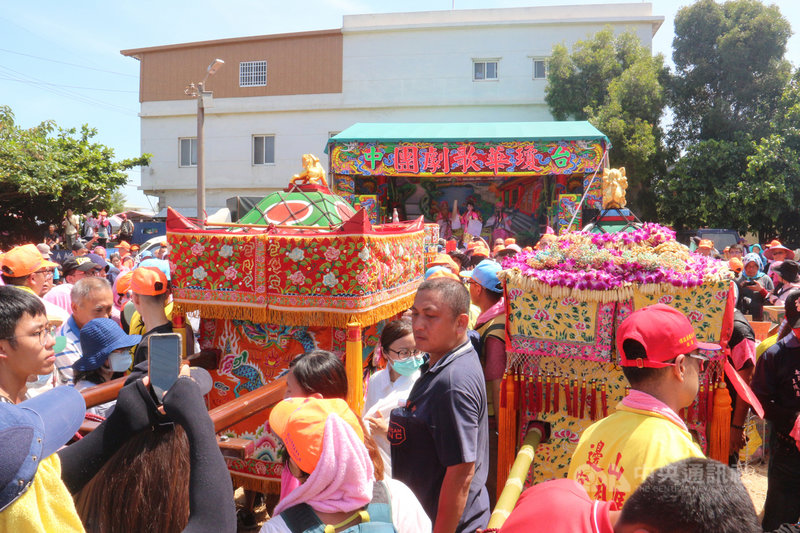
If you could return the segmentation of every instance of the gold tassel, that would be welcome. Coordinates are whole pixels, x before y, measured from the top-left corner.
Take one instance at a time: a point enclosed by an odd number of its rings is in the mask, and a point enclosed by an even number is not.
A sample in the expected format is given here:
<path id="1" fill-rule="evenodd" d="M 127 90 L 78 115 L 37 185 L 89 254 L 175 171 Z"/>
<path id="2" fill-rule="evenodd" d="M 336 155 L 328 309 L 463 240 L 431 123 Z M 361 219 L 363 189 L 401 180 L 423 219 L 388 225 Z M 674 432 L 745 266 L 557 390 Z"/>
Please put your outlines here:
<path id="1" fill-rule="evenodd" d="M 497 465 L 497 498 L 505 484 L 513 462 L 515 458 L 516 443 L 517 437 L 517 413 L 515 409 L 515 390 L 511 373 L 505 375 L 503 379 L 505 383 L 506 401 L 502 402 L 498 413 L 498 442 Z"/>
<path id="2" fill-rule="evenodd" d="M 359 416 L 362 411 L 363 406 L 362 355 L 362 334 L 361 323 L 354 321 L 347 325 L 346 335 L 345 367 L 348 383 L 347 401 L 351 409 Z"/>
<path id="3" fill-rule="evenodd" d="M 345 328 L 354 316 L 363 325 L 371 325 L 393 317 L 409 309 L 414 301 L 415 293 L 411 293 L 396 300 L 365 311 L 354 311 L 350 310 L 341 313 L 321 310 L 309 311 L 289 311 L 264 307 L 248 307 L 240 305 L 226 305 L 180 301 L 175 300 L 175 309 L 182 314 L 199 310 L 202 318 L 247 320 L 256 323 L 264 323 L 297 326 L 312 326 Z"/>
<path id="4" fill-rule="evenodd" d="M 708 457 L 727 464 L 729 451 L 730 437 L 731 407 L 731 398 L 724 381 L 719 381 L 717 385 L 713 398 L 713 404 L 712 419 L 706 423 L 709 423 L 708 434 Z"/>

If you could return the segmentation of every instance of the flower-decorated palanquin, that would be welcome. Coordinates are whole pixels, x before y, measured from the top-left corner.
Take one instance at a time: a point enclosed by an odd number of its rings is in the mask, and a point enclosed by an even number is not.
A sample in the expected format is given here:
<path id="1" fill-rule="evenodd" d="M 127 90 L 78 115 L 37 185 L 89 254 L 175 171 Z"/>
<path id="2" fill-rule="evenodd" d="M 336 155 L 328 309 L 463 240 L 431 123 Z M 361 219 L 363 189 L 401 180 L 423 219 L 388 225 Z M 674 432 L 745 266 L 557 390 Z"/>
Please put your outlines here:
<path id="1" fill-rule="evenodd" d="M 233 224 L 217 229 L 204 229 L 170 209 L 167 221 L 168 241 L 172 249 L 174 300 L 179 312 L 199 312 L 201 317 L 200 338 L 201 348 L 220 348 L 223 354 L 218 369 L 212 373 L 215 383 L 209 395 L 210 408 L 216 407 L 268 383 L 283 373 L 294 356 L 312 349 L 326 349 L 346 358 L 350 388 L 348 401 L 360 412 L 362 358 L 377 342 L 380 324 L 410 307 L 416 288 L 423 276 L 425 236 L 422 220 L 372 227 L 362 210 L 355 213 L 349 204 L 320 184 L 293 185 L 264 199 L 243 220 L 256 224 Z M 266 428 L 267 416 L 264 412 L 225 430 L 226 435 L 255 440 L 255 453 L 247 459 L 226 459 L 237 484 L 265 492 L 280 475 L 275 438 Z"/>
<path id="2" fill-rule="evenodd" d="M 531 420 L 540 420 L 551 424 L 550 439 L 537 447 L 530 483 L 566 476 L 570 459 L 582 432 L 595 421 L 611 413 L 626 393 L 627 383 L 619 366 L 614 339 L 617 327 L 633 310 L 655 303 L 665 303 L 682 311 L 692 322 L 699 340 L 724 344 L 730 336 L 733 313 L 731 275 L 726 263 L 692 253 L 675 239 L 674 231 L 656 224 L 631 226 L 632 231 L 613 233 L 572 232 L 558 237 L 540 249 L 518 255 L 503 263 L 508 317 L 508 363 L 503 385 L 500 420 L 501 457 L 514 457 L 514 448 Z M 693 405 L 680 414 L 703 447 L 708 451 L 707 424 L 711 417 L 716 389 L 723 385 L 723 353 L 717 353 L 701 379 L 700 391 Z M 500 461 L 499 470 L 506 466 Z"/>

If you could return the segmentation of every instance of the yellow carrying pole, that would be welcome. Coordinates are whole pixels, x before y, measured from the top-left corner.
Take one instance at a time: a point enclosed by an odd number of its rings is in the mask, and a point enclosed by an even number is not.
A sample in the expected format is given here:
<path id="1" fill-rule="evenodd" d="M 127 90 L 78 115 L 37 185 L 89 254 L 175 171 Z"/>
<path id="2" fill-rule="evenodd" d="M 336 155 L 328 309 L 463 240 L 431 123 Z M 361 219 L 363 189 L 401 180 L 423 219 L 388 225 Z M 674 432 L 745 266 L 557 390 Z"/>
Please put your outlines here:
<path id="1" fill-rule="evenodd" d="M 356 321 L 351 321 L 346 327 L 346 338 L 345 367 L 348 383 L 348 388 L 347 401 L 350 407 L 357 416 L 360 416 L 363 408 L 363 392 L 362 371 L 363 367 L 362 352 L 362 331 L 361 324 Z"/>
<path id="2" fill-rule="evenodd" d="M 542 432 L 540 428 L 534 426 L 527 433 L 509 473 L 507 480 L 488 523 L 487 530 L 500 528 L 509 516 L 521 494 L 529 470 L 534 458 L 536 448 L 542 440 Z"/>

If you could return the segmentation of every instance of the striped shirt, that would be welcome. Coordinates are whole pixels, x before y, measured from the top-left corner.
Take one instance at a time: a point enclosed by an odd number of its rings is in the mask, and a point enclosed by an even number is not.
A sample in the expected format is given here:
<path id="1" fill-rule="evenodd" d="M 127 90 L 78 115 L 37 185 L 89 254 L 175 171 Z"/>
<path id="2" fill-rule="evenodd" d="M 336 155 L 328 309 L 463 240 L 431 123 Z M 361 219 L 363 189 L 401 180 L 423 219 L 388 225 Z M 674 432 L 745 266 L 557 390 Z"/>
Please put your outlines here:
<path id="1" fill-rule="evenodd" d="M 56 386 L 61 385 L 73 385 L 73 380 L 74 372 L 72 366 L 82 356 L 82 352 L 80 342 L 80 329 L 77 325 L 72 314 L 69 318 L 58 331 L 57 335 L 65 337 L 67 342 L 64 350 L 55 355 L 55 366 Z"/>

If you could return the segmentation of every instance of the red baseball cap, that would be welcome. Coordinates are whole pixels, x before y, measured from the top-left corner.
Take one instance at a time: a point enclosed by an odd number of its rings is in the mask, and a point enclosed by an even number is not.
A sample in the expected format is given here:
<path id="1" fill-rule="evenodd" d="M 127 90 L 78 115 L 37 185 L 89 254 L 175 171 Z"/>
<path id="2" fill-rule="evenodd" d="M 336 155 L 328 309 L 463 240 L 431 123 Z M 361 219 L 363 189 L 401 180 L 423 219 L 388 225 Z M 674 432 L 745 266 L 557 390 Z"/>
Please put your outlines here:
<path id="1" fill-rule="evenodd" d="M 655 304 L 635 311 L 623 321 L 618 330 L 616 341 L 621 366 L 660 368 L 671 366 L 668 362 L 682 354 L 686 355 L 698 349 L 713 351 L 722 349 L 718 344 L 698 342 L 692 325 L 682 312 L 664 304 Z M 643 345 L 647 355 L 647 359 L 630 359 L 626 358 L 623 348 L 624 341 L 630 339 L 635 340 Z"/>

